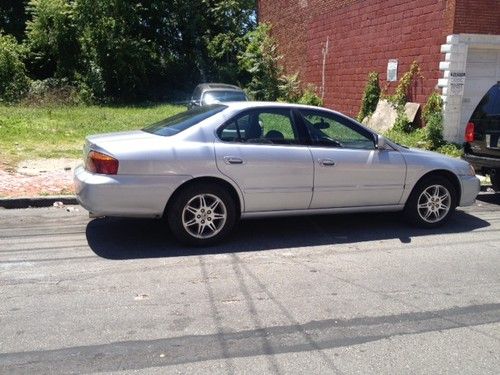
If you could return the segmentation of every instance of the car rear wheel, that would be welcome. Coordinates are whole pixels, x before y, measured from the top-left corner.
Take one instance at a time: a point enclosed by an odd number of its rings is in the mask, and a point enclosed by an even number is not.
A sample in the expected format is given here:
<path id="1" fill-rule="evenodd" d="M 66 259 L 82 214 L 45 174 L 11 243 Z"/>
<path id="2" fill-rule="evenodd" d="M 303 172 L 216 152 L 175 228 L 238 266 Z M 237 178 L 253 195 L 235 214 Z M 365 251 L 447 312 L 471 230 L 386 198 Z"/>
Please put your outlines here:
<path id="1" fill-rule="evenodd" d="M 448 179 L 438 176 L 432 176 L 422 180 L 416 185 L 409 198 L 406 204 L 404 213 L 407 219 L 418 226 L 429 228 L 437 227 L 446 223 L 456 208 L 457 202 L 457 194 L 455 189 Z"/>
<path id="2" fill-rule="evenodd" d="M 182 191 L 175 197 L 173 202 L 168 209 L 167 216 L 170 228 L 175 237 L 184 244 L 203 246 L 212 244 L 221 240 L 229 234 L 235 225 L 236 219 L 236 206 L 233 199 L 226 189 L 216 184 L 205 184 L 202 186 L 191 186 Z"/>

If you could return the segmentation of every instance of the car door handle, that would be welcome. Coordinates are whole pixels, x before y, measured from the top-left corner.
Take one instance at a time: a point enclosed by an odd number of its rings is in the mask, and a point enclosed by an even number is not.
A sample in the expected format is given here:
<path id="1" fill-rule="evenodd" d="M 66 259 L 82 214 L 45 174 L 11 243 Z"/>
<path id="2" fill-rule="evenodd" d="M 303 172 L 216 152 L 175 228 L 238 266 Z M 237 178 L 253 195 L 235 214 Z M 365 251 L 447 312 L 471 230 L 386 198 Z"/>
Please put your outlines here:
<path id="1" fill-rule="evenodd" d="M 243 160 L 240 158 L 228 156 L 225 156 L 223 159 L 226 164 L 243 164 Z"/>
<path id="2" fill-rule="evenodd" d="M 331 159 L 319 159 L 318 161 L 320 165 L 325 166 L 334 166 L 335 164 L 335 162 Z"/>

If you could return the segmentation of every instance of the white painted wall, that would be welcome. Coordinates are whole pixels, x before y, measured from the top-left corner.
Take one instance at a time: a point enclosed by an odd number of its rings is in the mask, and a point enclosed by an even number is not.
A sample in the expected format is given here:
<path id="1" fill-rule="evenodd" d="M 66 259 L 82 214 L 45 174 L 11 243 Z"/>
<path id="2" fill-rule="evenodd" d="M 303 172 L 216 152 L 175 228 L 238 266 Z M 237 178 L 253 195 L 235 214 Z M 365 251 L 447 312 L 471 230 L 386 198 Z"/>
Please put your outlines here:
<path id="1" fill-rule="evenodd" d="M 444 112 L 444 136 L 446 140 L 458 143 L 463 141 L 465 127 L 473 111 L 483 96 L 496 82 L 500 81 L 500 35 L 459 34 L 447 36 L 447 44 L 441 45 L 441 51 L 446 54 L 444 61 L 440 63 L 440 68 L 443 72 L 443 77 L 438 84 L 442 89 L 442 95 L 445 103 Z M 461 73 L 466 72 L 465 84 L 463 88 L 463 94 L 453 93 L 450 87 L 450 76 L 452 72 Z"/>

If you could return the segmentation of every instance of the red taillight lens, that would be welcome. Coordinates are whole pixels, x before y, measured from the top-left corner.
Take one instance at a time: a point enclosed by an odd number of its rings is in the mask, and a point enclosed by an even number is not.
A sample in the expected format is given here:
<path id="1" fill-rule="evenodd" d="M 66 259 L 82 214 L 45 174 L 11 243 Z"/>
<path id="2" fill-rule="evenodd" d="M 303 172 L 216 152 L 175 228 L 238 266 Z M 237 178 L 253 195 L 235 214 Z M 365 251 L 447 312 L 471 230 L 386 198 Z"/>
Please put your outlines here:
<path id="1" fill-rule="evenodd" d="M 95 151 L 90 151 L 87 156 L 85 167 L 87 170 L 94 173 L 110 175 L 116 175 L 118 170 L 119 163 L 118 160 L 108 155 Z"/>
<path id="2" fill-rule="evenodd" d="M 465 141 L 468 142 L 473 142 L 475 139 L 475 135 L 474 131 L 475 125 L 473 122 L 469 122 L 466 127 L 465 132 Z"/>

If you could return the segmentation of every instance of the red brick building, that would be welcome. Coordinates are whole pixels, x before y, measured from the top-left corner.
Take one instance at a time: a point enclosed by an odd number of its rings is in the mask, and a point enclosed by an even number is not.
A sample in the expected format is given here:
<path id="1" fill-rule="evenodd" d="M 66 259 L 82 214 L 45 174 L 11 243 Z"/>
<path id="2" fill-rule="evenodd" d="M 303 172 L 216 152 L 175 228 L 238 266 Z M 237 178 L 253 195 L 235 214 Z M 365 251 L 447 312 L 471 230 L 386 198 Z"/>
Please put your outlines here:
<path id="1" fill-rule="evenodd" d="M 445 115 L 445 137 L 451 140 L 460 141 L 465 123 L 482 96 L 496 81 L 500 81 L 500 1 L 496 0 L 258 0 L 259 21 L 270 23 L 273 27 L 272 32 L 278 43 L 283 65 L 288 73 L 299 72 L 301 80 L 306 83 L 313 83 L 324 97 L 325 106 L 330 107 L 354 116 L 359 109 L 363 90 L 369 71 L 380 72 L 381 86 L 395 87 L 397 82 L 387 82 L 388 60 L 398 60 L 397 79 L 406 71 L 414 59 L 420 64 L 422 75 L 413 92 L 413 101 L 424 103 L 431 92 L 439 87 L 446 102 Z M 452 83 L 451 76 L 456 77 Z"/>

